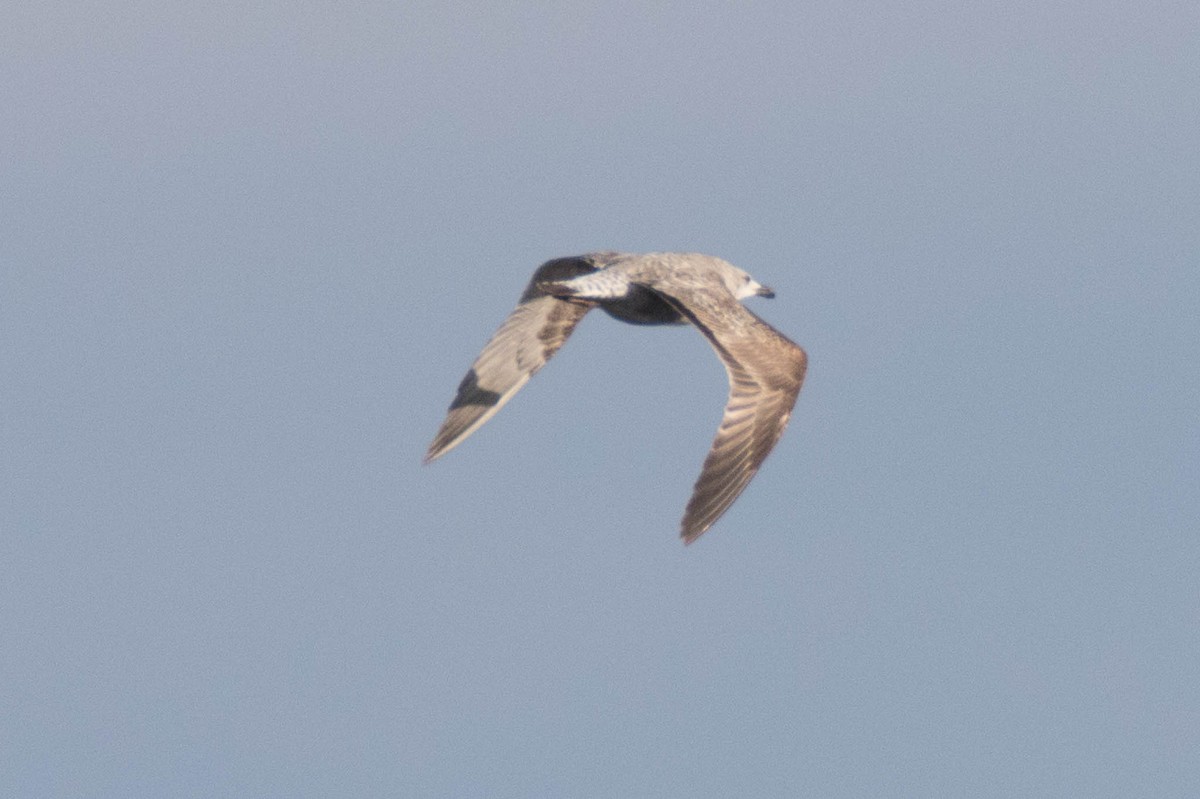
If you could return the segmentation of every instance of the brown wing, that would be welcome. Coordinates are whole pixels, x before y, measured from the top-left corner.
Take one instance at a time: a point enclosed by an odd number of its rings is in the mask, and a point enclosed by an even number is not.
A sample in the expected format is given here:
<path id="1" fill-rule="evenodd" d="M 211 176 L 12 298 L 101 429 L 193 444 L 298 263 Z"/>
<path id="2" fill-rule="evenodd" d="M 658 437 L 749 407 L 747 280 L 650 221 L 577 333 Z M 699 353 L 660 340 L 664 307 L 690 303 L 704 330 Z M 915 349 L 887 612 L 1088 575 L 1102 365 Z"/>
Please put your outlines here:
<path id="1" fill-rule="evenodd" d="M 681 537 L 689 544 L 711 527 L 739 496 L 779 440 L 789 420 L 806 371 L 807 359 L 805 351 L 745 308 L 726 292 L 705 290 L 673 302 L 708 339 L 726 367 L 731 387 L 724 415 L 681 522 Z"/>
<path id="2" fill-rule="evenodd" d="M 548 295 L 537 286 L 542 282 L 567 279 L 596 270 L 606 263 L 607 252 L 556 259 L 546 262 L 536 270 L 517 306 L 489 341 L 461 382 L 445 419 L 424 457 L 424 462 L 429 463 L 456 446 L 494 415 L 557 351 L 592 306 L 588 303 L 558 299 Z"/>

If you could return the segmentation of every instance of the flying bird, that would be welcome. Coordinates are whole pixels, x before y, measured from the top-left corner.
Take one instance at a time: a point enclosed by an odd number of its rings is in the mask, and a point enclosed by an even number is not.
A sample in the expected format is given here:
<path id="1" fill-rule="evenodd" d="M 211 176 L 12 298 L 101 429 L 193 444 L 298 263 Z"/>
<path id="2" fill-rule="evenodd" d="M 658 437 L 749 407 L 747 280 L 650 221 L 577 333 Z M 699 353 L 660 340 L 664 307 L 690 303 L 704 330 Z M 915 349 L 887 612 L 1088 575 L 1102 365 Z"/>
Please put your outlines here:
<path id="1" fill-rule="evenodd" d="M 460 384 L 445 419 L 423 459 L 427 464 L 454 448 L 489 419 L 557 352 L 589 309 L 597 307 L 618 320 L 639 325 L 691 324 L 705 336 L 726 368 L 730 389 L 723 417 L 681 522 L 681 537 L 689 544 L 711 527 L 743 491 L 783 433 L 800 390 L 808 362 L 805 351 L 747 309 L 740 301 L 751 296 L 774 297 L 774 292 L 728 262 L 712 256 L 692 253 L 635 254 L 599 252 L 548 260 L 535 271 L 518 304 L 484 348 Z"/>

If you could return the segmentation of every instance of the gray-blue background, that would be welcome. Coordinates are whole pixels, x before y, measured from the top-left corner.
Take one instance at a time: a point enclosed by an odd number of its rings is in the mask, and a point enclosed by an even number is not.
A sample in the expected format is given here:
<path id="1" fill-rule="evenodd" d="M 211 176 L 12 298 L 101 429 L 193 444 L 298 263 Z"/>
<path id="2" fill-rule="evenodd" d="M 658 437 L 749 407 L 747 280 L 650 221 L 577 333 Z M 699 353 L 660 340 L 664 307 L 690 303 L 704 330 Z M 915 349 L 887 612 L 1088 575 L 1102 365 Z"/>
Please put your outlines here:
<path id="1" fill-rule="evenodd" d="M 18 2 L 0 28 L 0 792 L 7 796 L 1193 796 L 1200 792 L 1200 9 L 1195 2 L 838 2 L 589 4 Z M 635 328 L 589 317 L 556 360 L 476 437 L 430 468 L 419 462 L 460 377 L 542 259 L 600 248 L 705 251 L 727 258 L 779 292 L 750 307 L 810 350 L 811 370 L 787 436 L 733 510 L 693 548 L 679 544 L 676 525 L 725 401 L 725 373 L 694 330 Z"/>

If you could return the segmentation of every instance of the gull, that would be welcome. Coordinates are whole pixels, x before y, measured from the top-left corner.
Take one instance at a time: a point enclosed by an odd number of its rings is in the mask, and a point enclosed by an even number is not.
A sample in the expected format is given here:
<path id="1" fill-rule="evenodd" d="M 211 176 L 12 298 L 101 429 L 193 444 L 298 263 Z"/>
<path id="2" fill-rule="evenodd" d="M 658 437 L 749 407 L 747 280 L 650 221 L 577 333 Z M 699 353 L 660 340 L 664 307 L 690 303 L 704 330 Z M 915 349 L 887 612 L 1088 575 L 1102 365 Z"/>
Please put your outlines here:
<path id="1" fill-rule="evenodd" d="M 806 352 L 742 305 L 741 300 L 753 296 L 774 297 L 774 292 L 740 269 L 719 258 L 695 253 L 637 253 L 598 252 L 549 260 L 535 271 L 516 307 L 486 345 L 462 381 L 423 462 L 430 463 L 458 445 L 494 415 L 558 351 L 588 310 L 597 307 L 620 321 L 640 325 L 691 324 L 705 336 L 726 368 L 730 389 L 721 422 L 681 521 L 681 538 L 689 545 L 714 524 L 739 496 L 781 437 L 800 391 L 807 364 Z"/>

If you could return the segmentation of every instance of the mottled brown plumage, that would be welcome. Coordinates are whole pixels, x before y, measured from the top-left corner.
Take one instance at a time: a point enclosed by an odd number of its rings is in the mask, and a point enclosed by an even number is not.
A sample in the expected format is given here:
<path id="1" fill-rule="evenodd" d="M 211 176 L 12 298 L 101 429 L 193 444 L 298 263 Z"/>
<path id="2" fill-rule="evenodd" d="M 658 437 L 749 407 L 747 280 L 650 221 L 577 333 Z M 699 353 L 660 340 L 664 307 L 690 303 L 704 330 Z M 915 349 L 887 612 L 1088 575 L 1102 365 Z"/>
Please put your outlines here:
<path id="1" fill-rule="evenodd" d="M 538 267 L 517 307 L 485 347 L 462 382 L 455 399 L 424 460 L 430 462 L 458 444 L 493 415 L 559 349 L 589 308 L 598 306 L 616 319 L 637 324 L 692 324 L 704 334 L 726 367 L 731 388 L 724 415 L 685 512 L 680 533 L 688 544 L 712 526 L 740 494 L 783 434 L 807 369 L 805 351 L 742 306 L 740 299 L 753 295 L 774 296 L 772 292 L 726 261 L 701 254 L 665 253 L 631 255 L 606 252 L 552 260 Z"/>
<path id="2" fill-rule="evenodd" d="M 428 463 L 451 450 L 495 414 L 559 349 L 593 304 L 581 301 L 564 301 L 547 294 L 540 286 L 547 281 L 567 279 L 595 271 L 606 255 L 600 254 L 551 260 L 539 267 L 521 297 L 518 305 L 492 337 L 461 382 L 446 418 L 423 459 Z"/>

